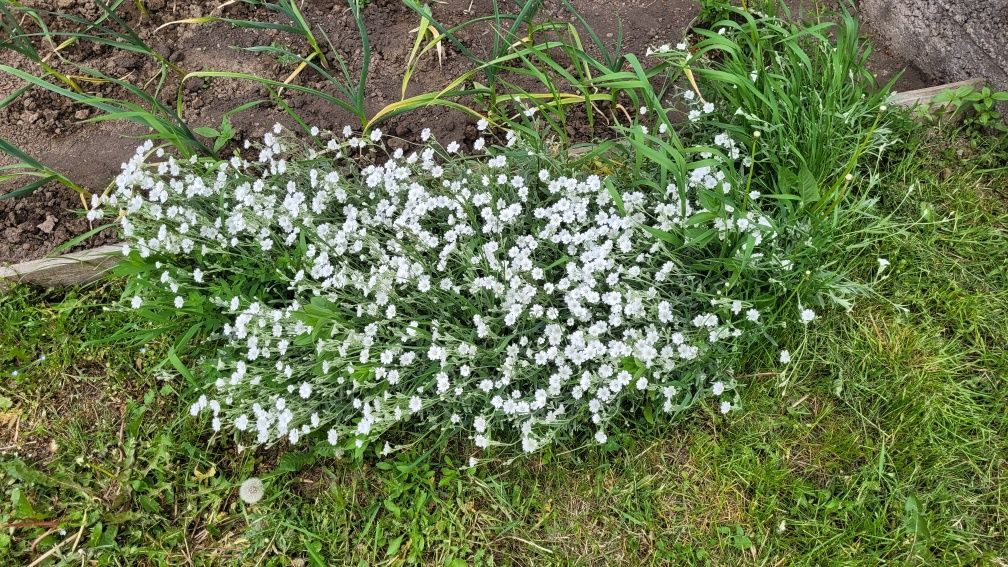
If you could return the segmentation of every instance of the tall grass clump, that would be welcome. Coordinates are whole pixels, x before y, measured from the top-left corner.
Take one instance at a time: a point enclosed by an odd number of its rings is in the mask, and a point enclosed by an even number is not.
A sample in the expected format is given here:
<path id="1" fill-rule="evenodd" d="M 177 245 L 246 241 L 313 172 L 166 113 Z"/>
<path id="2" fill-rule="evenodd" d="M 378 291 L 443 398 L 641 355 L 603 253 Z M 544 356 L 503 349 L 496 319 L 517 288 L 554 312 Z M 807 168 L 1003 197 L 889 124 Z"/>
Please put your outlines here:
<path id="1" fill-rule="evenodd" d="M 162 91 L 172 78 L 181 78 L 182 70 L 145 42 L 117 12 L 125 0 L 107 2 L 96 0 L 101 13 L 94 21 L 67 13 L 33 8 L 15 3 L 0 7 L 0 49 L 18 53 L 41 70 L 40 74 L 0 63 L 0 71 L 24 82 L 26 86 L 16 90 L 13 96 L 20 96 L 28 87 L 35 87 L 97 110 L 98 114 L 84 122 L 119 120 L 130 121 L 148 129 L 148 137 L 161 143 L 168 143 L 183 155 L 215 155 L 214 151 L 190 128 L 178 109 L 163 100 Z M 64 53 L 76 43 L 96 45 L 140 55 L 151 59 L 159 71 L 144 84 L 136 84 L 74 61 Z M 107 85 L 115 87 L 115 96 L 96 95 L 85 87 Z M 48 52 L 44 57 L 39 50 L 40 45 L 48 47 Z"/>
<path id="2" fill-rule="evenodd" d="M 698 39 L 688 57 L 680 59 L 683 69 L 694 69 L 704 96 L 718 102 L 718 111 L 705 119 L 756 149 L 757 171 L 752 180 L 753 188 L 762 192 L 779 193 L 787 206 L 804 207 L 822 211 L 838 203 L 852 184 L 849 176 L 871 173 L 883 149 L 896 141 L 883 112 L 892 83 L 879 86 L 866 64 L 872 47 L 859 39 L 859 25 L 847 11 L 841 14 L 836 22 L 822 22 L 806 25 L 767 16 L 758 16 L 743 9 L 729 8 L 728 17 L 696 32 Z M 758 143 L 751 134 L 760 131 Z"/>
<path id="3" fill-rule="evenodd" d="M 0 101 L 0 109 L 7 107 L 32 88 L 37 88 L 98 111 L 86 123 L 123 120 L 139 125 L 147 130 L 146 137 L 171 146 L 181 155 L 215 155 L 219 147 L 209 147 L 184 120 L 181 105 L 174 107 L 163 99 L 162 92 L 173 77 L 181 79 L 183 71 L 146 43 L 117 12 L 123 7 L 124 0 L 105 1 L 94 2 L 102 13 L 93 21 L 68 13 L 31 7 L 18 2 L 0 2 L 0 62 L 0 72 L 24 83 Z M 50 182 L 55 182 L 75 191 L 86 209 L 92 196 L 89 190 L 35 158 L 8 140 L 0 138 L 0 151 L 17 160 L 16 164 L 0 169 L 0 181 L 30 179 L 31 181 L 0 196 L 0 200 L 26 196 Z M 73 60 L 68 54 L 74 44 L 88 44 L 140 55 L 154 61 L 158 72 L 142 84 L 131 82 L 125 78 L 118 78 Z M 26 64 L 23 69 L 9 65 L 11 55 L 20 56 Z M 113 94 L 96 94 L 96 87 L 113 86 Z"/>
<path id="4" fill-rule="evenodd" d="M 175 329 L 182 342 L 199 343 L 192 371 L 173 353 L 170 360 L 194 387 L 191 416 L 207 421 L 212 432 L 244 445 L 306 444 L 327 452 L 389 452 L 426 437 L 434 446 L 467 438 L 477 460 L 513 444 L 531 452 L 548 443 L 612 442 L 639 421 L 705 404 L 727 414 L 739 409 L 740 361 L 760 352 L 766 364 L 788 364 L 791 354 L 774 346 L 780 337 L 803 332 L 822 309 L 849 303 L 865 287 L 831 259 L 855 252 L 886 233 L 869 197 L 872 163 L 891 139 L 883 96 L 858 80 L 864 60 L 851 56 L 844 34 L 834 45 L 822 25 L 788 32 L 777 19 L 739 12 L 695 44 L 655 49 L 656 64 L 645 69 L 633 55 L 625 57 L 630 70 L 609 71 L 637 79 L 634 95 L 641 104 L 614 139 L 579 157 L 555 149 L 547 122 L 532 108 L 523 124 L 499 133 L 480 120 L 481 136 L 469 147 L 428 136 L 408 150 L 384 151 L 381 130 L 333 132 L 311 128 L 311 139 L 300 139 L 276 127 L 229 159 L 178 158 L 149 142 L 140 147 L 92 215 L 117 217 L 127 242 L 120 273 L 129 277 L 123 303 L 153 322 L 156 334 Z M 812 116 L 830 115 L 830 155 L 808 140 Z M 666 87 L 650 86 L 661 75 Z M 793 91 L 786 81 L 807 85 Z"/>
<path id="5" fill-rule="evenodd" d="M 735 8 L 726 8 L 729 17 L 695 30 L 690 40 L 653 50 L 653 56 L 663 61 L 684 88 L 672 94 L 666 112 L 684 114 L 687 123 L 681 130 L 684 140 L 715 131 L 715 145 L 725 148 L 733 140 L 739 147 L 727 149 L 731 155 L 748 154 L 743 160 L 746 170 L 740 181 L 744 190 L 726 195 L 725 210 L 746 211 L 752 199 L 773 203 L 768 215 L 778 231 L 790 267 L 786 280 L 756 273 L 736 279 L 760 287 L 775 287 L 798 296 L 817 297 L 849 308 L 852 295 L 868 290 L 852 278 L 843 252 L 860 253 L 897 228 L 877 210 L 875 191 L 884 152 L 899 142 L 901 134 L 913 126 L 900 111 L 887 108 L 891 84 L 878 85 L 866 65 L 871 45 L 859 39 L 858 23 L 845 11 L 834 21 L 800 24 Z M 757 268 L 744 255 L 743 269 Z"/>

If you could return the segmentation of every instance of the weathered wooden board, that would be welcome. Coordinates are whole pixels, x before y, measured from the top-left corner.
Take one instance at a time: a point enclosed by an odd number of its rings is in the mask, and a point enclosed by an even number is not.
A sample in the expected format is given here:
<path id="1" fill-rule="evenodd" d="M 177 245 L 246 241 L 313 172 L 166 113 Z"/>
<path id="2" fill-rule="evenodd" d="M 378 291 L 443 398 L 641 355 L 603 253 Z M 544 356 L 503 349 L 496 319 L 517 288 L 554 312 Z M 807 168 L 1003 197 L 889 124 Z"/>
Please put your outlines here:
<path id="1" fill-rule="evenodd" d="M 975 78 L 967 80 L 904 92 L 897 92 L 892 99 L 893 103 L 899 105 L 913 108 L 918 106 L 925 105 L 930 106 L 934 97 L 943 92 L 965 86 L 970 85 L 977 89 L 981 89 L 985 84 L 985 80 L 981 78 Z"/>
<path id="2" fill-rule="evenodd" d="M 122 245 L 110 245 L 50 258 L 44 258 L 0 268 L 0 286 L 10 281 L 35 285 L 48 288 L 72 286 L 91 282 L 101 278 L 106 272 L 117 264 L 122 257 Z"/>

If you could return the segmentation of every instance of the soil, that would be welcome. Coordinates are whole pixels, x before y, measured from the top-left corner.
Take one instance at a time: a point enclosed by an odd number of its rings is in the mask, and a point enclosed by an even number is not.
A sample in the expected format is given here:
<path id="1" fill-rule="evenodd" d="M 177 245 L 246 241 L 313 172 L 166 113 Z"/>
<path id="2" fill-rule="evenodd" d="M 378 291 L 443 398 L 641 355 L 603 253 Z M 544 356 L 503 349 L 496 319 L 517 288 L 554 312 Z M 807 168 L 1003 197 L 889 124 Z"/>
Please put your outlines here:
<path id="1" fill-rule="evenodd" d="M 277 21 L 275 15 L 239 2 L 220 7 L 217 1 L 144 0 L 146 14 L 139 13 L 135 2 L 123 2 L 118 13 L 148 45 L 187 72 L 197 70 L 239 71 L 284 81 L 294 67 L 264 54 L 235 49 L 304 40 L 275 30 L 238 29 L 223 23 L 162 25 L 182 19 L 211 15 L 240 19 Z M 90 191 L 101 191 L 112 180 L 138 143 L 142 128 L 123 122 L 84 123 L 95 111 L 34 87 L 0 112 L 1 136 Z M 71 238 L 92 229 L 80 215 L 81 203 L 75 191 L 53 184 L 24 198 L 0 201 L 0 265 L 42 257 Z M 697 0 L 576 0 L 572 2 L 603 40 L 612 44 L 621 26 L 625 50 L 642 56 L 648 46 L 677 42 L 700 9 Z M 371 0 L 363 12 L 373 48 L 366 91 L 369 115 L 400 98 L 402 76 L 414 39 L 419 17 L 397 0 Z M 191 127 L 219 125 L 222 114 L 245 102 L 266 97 L 266 90 L 250 82 L 220 79 L 192 79 L 183 85 L 184 117 Z M 136 84 L 156 80 L 158 67 L 152 59 L 106 46 L 75 44 L 60 52 L 63 57 Z M 350 68 L 359 68 L 361 58 L 359 35 L 346 3 L 329 0 L 305 0 L 300 5 L 305 18 L 325 31 Z M 463 114 L 439 106 L 399 115 L 382 126 L 387 133 L 413 140 L 427 126 L 442 141 L 474 139 L 474 122 Z M 472 66 L 463 55 L 450 46 L 442 62 L 428 53 L 411 81 L 408 95 L 437 90 Z M 360 124 L 346 111 L 306 94 L 296 94 L 287 98 L 292 107 L 308 124 L 331 129 Z M 282 111 L 264 104 L 232 117 L 238 139 L 255 138 L 276 121 L 293 128 L 295 122 Z M 431 4 L 435 19 L 449 26 L 492 13 L 492 0 L 451 0 Z M 94 20 L 101 13 L 92 0 L 25 0 L 24 4 L 36 9 L 64 12 Z M 465 28 L 458 37 L 477 54 L 486 54 L 494 40 L 490 26 Z M 877 44 L 872 67 L 883 81 L 908 65 Z M 896 85 L 900 91 L 928 85 L 922 73 L 911 66 Z M 571 20 L 559 0 L 548 0 L 540 13 L 543 18 Z M 37 73 L 35 65 L 11 51 L 0 51 L 0 62 Z M 0 100 L 17 90 L 23 83 L 15 77 L 0 73 Z M 298 83 L 336 93 L 324 80 L 307 71 L 297 78 Z M 96 246 L 116 240 L 114 232 L 105 230 L 75 248 Z M 85 90 L 96 95 L 123 96 L 108 84 L 87 84 Z M 175 101 L 178 78 L 167 81 L 161 93 L 162 100 Z M 52 29 L 69 31 L 68 23 L 50 16 L 45 18 Z M 15 163 L 8 155 L 0 155 L 0 166 Z M 9 182 L 0 186 L 0 194 L 16 187 Z M 46 55 L 51 47 L 39 50 Z"/>

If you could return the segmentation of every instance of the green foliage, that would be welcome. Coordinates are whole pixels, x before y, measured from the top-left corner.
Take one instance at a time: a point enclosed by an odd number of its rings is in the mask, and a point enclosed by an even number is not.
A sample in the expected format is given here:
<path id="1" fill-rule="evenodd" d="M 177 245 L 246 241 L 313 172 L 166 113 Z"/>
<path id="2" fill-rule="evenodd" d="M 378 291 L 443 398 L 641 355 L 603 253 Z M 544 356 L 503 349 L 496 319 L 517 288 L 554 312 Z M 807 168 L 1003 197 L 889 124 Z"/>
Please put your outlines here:
<path id="1" fill-rule="evenodd" d="M 836 312 L 803 338 L 781 345 L 803 355 L 783 374 L 762 353 L 751 353 L 745 371 L 760 375 L 743 393 L 746 412 L 699 427 L 641 425 L 614 449 L 544 452 L 534 458 L 459 471 L 466 454 L 454 446 L 433 459 L 417 448 L 380 465 L 326 459 L 280 459 L 270 451 L 236 453 L 175 416 L 187 404 L 181 381 L 161 378 L 155 368 L 166 347 L 163 341 L 149 345 L 146 353 L 79 340 L 107 334 L 136 319 L 132 315 L 99 307 L 120 294 L 119 286 L 63 294 L 16 287 L 0 301 L 0 416 L 21 415 L 18 454 L 0 457 L 0 479 L 8 496 L 0 503 L 0 523 L 53 522 L 56 530 L 30 546 L 50 525 L 8 527 L 0 536 L 0 563 L 27 564 L 66 538 L 55 560 L 78 565 L 82 555 L 111 564 L 215 564 L 375 564 L 478 565 L 537 564 L 639 565 L 643 556 L 653 564 L 823 564 L 892 564 L 923 565 L 996 564 L 1007 555 L 1004 469 L 1008 435 L 1008 360 L 1002 347 L 1008 339 L 1008 276 L 1001 261 L 1008 253 L 1008 218 L 1004 210 L 1008 137 L 989 138 L 973 131 L 932 130 L 918 134 L 883 171 L 875 192 L 883 211 L 909 227 L 843 259 L 866 280 L 878 278 L 877 295 L 862 300 L 851 316 Z M 249 508 L 237 502 L 237 486 L 252 474 L 264 478 L 268 493 L 261 504 Z M 13 432 L 3 424 L 0 437 L 8 447 Z M 879 275 L 877 257 L 892 263 Z M 17 381 L 7 378 L 12 367 L 21 371 Z"/>
<path id="2" fill-rule="evenodd" d="M 866 64 L 872 48 L 860 39 L 858 25 L 851 15 L 844 11 L 838 24 L 826 22 L 806 26 L 732 8 L 732 18 L 713 23 L 709 29 L 695 30 L 701 39 L 694 47 L 698 64 L 687 64 L 698 76 L 701 90 L 720 104 L 719 123 L 737 139 L 750 141 L 754 149 L 757 166 L 752 185 L 755 190 L 779 194 L 782 207 L 802 207 L 827 214 L 843 199 L 851 185 L 848 175 L 858 177 L 870 175 L 882 152 L 896 137 L 884 112 L 890 85 L 878 86 Z M 754 132 L 760 131 L 760 140 L 754 140 Z"/>
<path id="3" fill-rule="evenodd" d="M 144 42 L 139 36 L 116 12 L 124 1 L 117 0 L 111 4 L 96 2 L 103 13 L 93 22 L 67 13 L 36 10 L 13 3 L 2 12 L 3 34 L 9 39 L 2 47 L 16 51 L 39 64 L 45 73 L 40 76 L 6 65 L 0 65 L 0 71 L 24 81 L 29 85 L 38 87 L 101 112 L 87 121 L 127 120 L 148 128 L 152 139 L 170 144 L 184 155 L 213 155 L 211 149 L 205 146 L 190 129 L 180 114 L 161 99 L 160 93 L 169 78 L 180 73 L 180 69 Z M 142 55 L 152 59 L 159 65 L 159 72 L 150 90 L 147 85 L 135 85 L 128 81 L 110 76 L 63 57 L 62 50 L 76 42 L 93 43 Z M 37 54 L 36 40 L 51 45 L 61 64 L 71 68 L 85 80 L 118 86 L 121 98 L 109 98 L 92 95 L 83 90 L 74 80 L 54 70 Z M 55 31 L 45 24 L 45 18 L 60 20 L 60 24 L 71 27 L 71 31 Z M 22 19 L 33 22 L 39 31 L 30 32 L 17 23 Z M 49 75 L 64 84 L 56 84 L 46 79 Z"/>
<path id="4" fill-rule="evenodd" d="M 923 116 L 935 118 L 933 109 L 938 109 L 938 118 L 944 115 L 953 117 L 965 115 L 964 122 L 990 128 L 1003 132 L 1008 132 L 1008 125 L 999 109 L 999 105 L 1008 102 L 1008 92 L 996 91 L 985 85 L 981 89 L 972 84 L 966 84 L 954 89 L 948 89 L 937 95 L 932 99 L 930 107 L 921 107 L 920 112 Z"/>
<path id="5" fill-rule="evenodd" d="M 212 411 L 213 430 L 229 429 L 244 442 L 250 418 L 275 403 L 282 420 L 257 419 L 256 443 L 302 438 L 359 456 L 389 431 L 420 435 L 436 430 L 440 443 L 463 433 L 484 450 L 490 445 L 486 419 L 502 446 L 521 444 L 530 453 L 555 438 L 576 443 L 587 431 L 601 444 L 644 411 L 678 414 L 712 391 L 717 397 L 734 387 L 733 373 L 742 352 L 774 350 L 775 343 L 816 319 L 814 308 L 851 305 L 871 288 L 836 258 L 859 252 L 899 231 L 869 197 L 884 149 L 895 142 L 881 92 L 874 94 L 856 26 L 848 14 L 834 44 L 824 23 L 803 28 L 738 10 L 742 23 L 725 20 L 691 51 L 685 45 L 657 49 L 658 64 L 646 69 L 634 54 L 623 56 L 630 70 L 611 71 L 595 58 L 581 61 L 598 74 L 592 85 L 621 89 L 636 106 L 629 126 L 615 126 L 616 139 L 584 156 L 555 155 L 540 132 L 556 132 L 549 107 L 566 96 L 555 91 L 517 118 L 504 146 L 464 160 L 437 144 L 379 159 L 365 139 L 312 129 L 311 150 L 270 133 L 252 151 L 260 157 L 149 164 L 150 143 L 130 161 L 115 192 L 105 196 L 109 214 L 128 208 L 120 217 L 130 246 L 136 249 L 118 270 L 130 279 L 124 299 L 164 331 L 171 325 L 187 328 L 182 341 L 217 349 L 194 374 L 208 389 L 192 407 L 193 416 Z M 640 297 L 640 310 L 666 324 L 664 330 L 647 330 L 648 350 L 682 358 L 675 372 L 651 355 L 607 355 L 602 372 L 619 372 L 621 384 L 605 387 L 597 400 L 579 402 L 592 382 L 540 371 L 550 363 L 564 369 L 578 347 L 524 352 L 538 367 L 519 361 L 519 343 L 545 345 L 544 326 L 552 327 L 551 344 L 565 341 L 562 326 L 532 323 L 537 316 L 520 304 L 501 306 L 496 299 L 520 294 L 564 320 L 603 321 L 599 297 Z M 618 274 L 589 285 L 570 275 L 617 268 L 589 267 L 576 245 L 615 229 L 609 220 L 590 227 L 574 216 L 560 237 L 542 219 L 587 207 L 587 219 L 624 218 L 629 225 L 618 249 L 600 242 L 605 266 L 619 266 L 643 283 L 623 284 Z M 549 55 L 564 43 L 533 38 L 563 29 L 577 39 L 574 27 L 528 25 L 528 45 L 479 66 L 552 70 L 529 75 L 554 88 L 550 75 L 568 72 Z M 507 250 L 512 257 L 530 240 L 541 284 L 509 276 L 500 291 L 484 296 L 485 268 L 475 250 Z M 688 123 L 674 125 L 666 99 L 680 72 L 690 81 Z M 440 368 L 410 361 L 389 371 L 398 351 L 438 352 L 440 341 L 461 346 L 442 355 Z M 509 368 L 506 379 L 515 403 L 537 403 L 533 410 L 504 411 L 494 376 L 472 368 Z M 487 202 L 511 217 L 499 232 L 468 223 L 493 213 Z M 387 280 L 387 264 L 411 265 L 410 272 L 377 291 L 359 282 Z M 384 208 L 411 210 L 409 228 L 390 231 Z M 557 199 L 559 187 L 542 185 L 571 171 L 570 199 Z M 325 239 L 333 226 L 346 226 L 347 244 L 330 249 Z M 448 218 L 432 217 L 446 199 L 459 210 Z M 623 337 L 637 336 L 636 323 L 620 318 Z M 606 178 L 585 175 L 586 163 L 605 168 Z M 581 306 L 582 284 L 599 295 Z M 431 305 L 454 315 L 448 320 L 431 314 Z M 588 377 L 595 371 L 582 360 L 575 363 Z M 407 202 L 400 179 L 412 180 Z M 719 400 L 722 413 L 732 411 L 732 401 Z M 352 408 L 344 380 L 354 382 Z M 274 344 L 283 360 L 267 360 Z M 388 361 L 373 363 L 371 347 Z M 464 368 L 454 385 L 448 371 Z M 432 277 L 448 287 L 431 290 Z M 576 204 L 597 191 L 594 203 Z"/>
<path id="6" fill-rule="evenodd" d="M 638 91 L 652 88 L 647 80 L 633 72 L 624 71 L 628 58 L 623 52 L 623 29 L 618 27 L 612 46 L 608 46 L 571 3 L 566 0 L 562 3 L 572 22 L 557 20 L 538 20 L 541 0 L 527 0 L 519 4 L 516 14 L 504 14 L 496 1 L 492 15 L 478 17 L 449 28 L 431 18 L 426 8 L 413 0 L 406 0 L 405 4 L 426 19 L 439 32 L 435 42 L 449 42 L 474 64 L 472 88 L 458 95 L 471 95 L 478 103 L 476 108 L 497 123 L 514 127 L 524 122 L 523 113 L 537 111 L 562 147 L 569 147 L 568 124 L 572 109 L 582 110 L 593 135 L 605 132 L 629 114 L 620 104 L 624 95 L 636 104 L 639 100 Z M 479 57 L 457 37 L 467 27 L 489 25 L 494 42 L 487 59 Z M 607 128 L 599 129 L 596 122 L 601 118 Z"/>
<path id="7" fill-rule="evenodd" d="M 656 191 L 685 179 L 728 148 L 710 145 L 710 134 L 723 131 L 742 141 L 754 160 L 731 176 L 738 195 L 710 195 L 710 209 L 746 210 L 745 194 L 754 189 L 775 204 L 771 217 L 797 270 L 779 282 L 768 281 L 747 257 L 746 242 L 706 242 L 724 248 L 703 268 L 749 294 L 774 284 L 804 294 L 825 293 L 843 304 L 856 294 L 850 313 L 831 312 L 806 333 L 779 333 L 739 354 L 742 412 L 727 417 L 695 414 L 674 426 L 656 424 L 650 411 L 604 445 L 573 451 L 548 449 L 531 458 L 466 467 L 467 451 L 450 444 L 441 451 L 415 445 L 376 465 L 373 459 L 341 460 L 313 452 L 280 454 L 268 449 L 235 451 L 233 444 L 180 417 L 197 394 L 200 343 L 187 356 L 172 348 L 202 338 L 218 321 L 160 310 L 155 315 L 106 308 L 124 293 L 121 280 L 87 290 L 43 292 L 16 286 L 0 295 L 0 480 L 6 496 L 0 503 L 0 564 L 28 564 L 49 551 L 52 564 L 362 564 L 493 565 L 516 564 L 898 564 L 917 565 L 1000 564 L 1008 554 L 1005 478 L 1008 314 L 1008 218 L 1005 214 L 1008 138 L 983 134 L 978 118 L 966 131 L 920 130 L 895 110 L 882 111 L 885 96 L 863 71 L 865 52 L 848 17 L 837 27 L 799 27 L 720 5 L 731 17 L 713 25 L 691 49 L 648 68 L 631 55 L 588 60 L 577 41 L 524 41 L 535 34 L 570 33 L 570 28 L 501 25 L 524 20 L 496 14 L 500 38 L 512 37 L 479 72 L 488 86 L 478 92 L 502 108 L 511 100 L 541 108 L 530 119 L 498 110 L 493 117 L 525 133 L 562 128 L 564 107 L 619 99 L 647 109 L 648 120 L 620 120 L 617 138 L 569 156 L 569 166 L 612 176 L 608 194 L 622 211 L 626 186 Z M 677 111 L 696 110 L 701 101 L 681 102 L 680 86 L 720 104 L 688 128 L 658 137 L 655 129 Z M 1001 92 L 948 94 L 952 106 L 992 111 Z M 266 498 L 254 507 L 241 504 L 236 487 L 253 474 L 266 480 Z M 704 234 L 649 227 L 662 246 L 680 247 Z M 193 131 L 217 151 L 232 139 L 227 116 L 217 128 Z M 546 87 L 539 94 L 511 90 L 507 75 L 525 71 Z M 584 63 L 558 81 L 548 73 L 559 52 Z M 39 80 L 71 94 L 75 88 L 44 68 Z M 432 23 L 442 36 L 419 41 L 421 55 L 452 36 Z M 781 347 L 792 352 L 793 362 L 783 368 L 776 362 Z M 269 84 L 277 96 L 296 84 Z"/>
<path id="8" fill-rule="evenodd" d="M 161 91 L 167 82 L 181 70 L 144 42 L 134 30 L 116 13 L 125 0 L 116 0 L 112 3 L 96 2 L 102 13 L 92 21 L 71 14 L 31 8 L 18 2 L 0 3 L 0 53 L 11 52 L 21 55 L 41 70 L 41 75 L 7 65 L 0 65 L 0 71 L 25 83 L 0 102 L 0 108 L 8 106 L 33 86 L 80 104 L 96 109 L 100 113 L 85 122 L 120 120 L 133 122 L 147 128 L 149 138 L 172 145 L 182 155 L 212 155 L 216 151 L 204 145 L 183 119 L 182 115 L 162 100 Z M 159 74 L 146 85 L 136 85 L 126 80 L 110 76 L 64 57 L 64 50 L 78 42 L 100 45 L 152 58 L 159 67 Z M 19 160 L 15 166 L 3 168 L 0 178 L 4 180 L 19 176 L 35 177 L 35 181 L 5 194 L 2 198 L 12 198 L 26 195 L 49 182 L 57 182 L 78 192 L 86 208 L 89 188 L 82 187 L 4 140 L 0 150 Z M 119 98 L 97 96 L 89 93 L 82 86 L 91 83 L 116 85 Z M 43 57 L 39 52 L 39 45 L 47 46 L 51 52 Z"/>

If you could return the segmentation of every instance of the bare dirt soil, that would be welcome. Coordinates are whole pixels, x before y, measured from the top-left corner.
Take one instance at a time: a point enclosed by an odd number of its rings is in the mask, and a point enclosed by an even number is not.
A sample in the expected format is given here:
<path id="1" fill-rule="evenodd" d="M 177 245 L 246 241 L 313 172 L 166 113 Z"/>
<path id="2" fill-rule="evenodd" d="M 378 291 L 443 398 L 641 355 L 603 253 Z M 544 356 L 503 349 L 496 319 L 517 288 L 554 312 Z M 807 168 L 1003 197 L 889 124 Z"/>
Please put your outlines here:
<path id="1" fill-rule="evenodd" d="M 136 125 L 118 122 L 83 123 L 96 112 L 35 87 L 0 112 L 0 135 L 89 190 L 103 190 L 134 150 L 143 131 Z M 198 70 L 238 71 L 283 81 L 294 65 L 235 48 L 304 41 L 277 31 L 240 29 L 221 23 L 162 25 L 177 20 L 209 15 L 258 20 L 276 19 L 272 14 L 238 3 L 220 7 L 216 1 L 145 0 L 146 14 L 139 13 L 134 2 L 124 2 L 119 14 L 150 46 L 187 72 Z M 78 214 L 82 204 L 74 191 L 52 184 L 23 199 L 0 201 L 0 265 L 44 256 L 62 243 L 93 228 Z M 620 25 L 624 35 L 624 50 L 642 56 L 648 46 L 679 41 L 699 10 L 699 2 L 692 0 L 574 0 L 574 5 L 602 38 L 613 43 Z M 373 48 L 367 87 L 367 110 L 371 113 L 399 99 L 402 77 L 420 18 L 397 0 L 373 0 L 363 12 Z M 197 79 L 184 84 L 185 118 L 192 127 L 219 125 L 222 114 L 245 102 L 266 97 L 266 90 L 250 82 L 218 79 L 209 82 Z M 137 84 L 147 84 L 159 71 L 153 60 L 106 46 L 77 44 L 61 52 L 65 58 Z M 353 69 L 361 63 L 360 42 L 354 19 L 343 1 L 306 0 L 300 5 L 306 19 L 328 33 L 334 47 Z M 474 139 L 476 131 L 470 117 L 438 106 L 400 115 L 382 126 L 384 130 L 401 138 L 416 138 L 428 126 L 441 141 Z M 426 56 L 411 83 L 408 95 L 439 89 L 472 66 L 466 58 L 449 46 L 444 60 Z M 346 111 L 304 93 L 288 97 L 290 104 L 309 124 L 333 129 L 360 124 Z M 285 113 L 265 103 L 233 117 L 238 139 L 258 136 L 274 122 L 294 125 Z M 435 19 L 449 26 L 492 13 L 491 0 L 451 0 L 431 5 Z M 66 12 L 93 19 L 101 13 L 92 0 L 26 0 L 24 4 L 37 9 Z M 462 42 L 478 53 L 487 52 L 493 40 L 491 26 L 469 27 L 459 35 Z M 878 77 L 884 81 L 907 66 L 879 45 L 873 60 Z M 928 83 L 917 69 L 909 68 L 897 86 L 901 91 L 920 87 Z M 559 1 L 549 0 L 539 14 L 543 18 L 571 20 Z M 32 64 L 11 51 L 0 51 L 0 62 L 37 73 Z M 0 73 L 0 100 L 24 85 L 17 78 Z M 296 81 L 335 94 L 323 79 L 305 72 Z M 114 232 L 106 231 L 83 242 L 78 248 L 105 244 L 115 239 Z M 93 94 L 121 96 L 112 86 L 99 84 L 86 86 Z M 165 100 L 176 100 L 177 76 L 161 92 Z M 10 156 L 0 155 L 0 165 L 12 163 Z M 0 193 L 13 189 L 14 185 L 0 185 Z"/>

